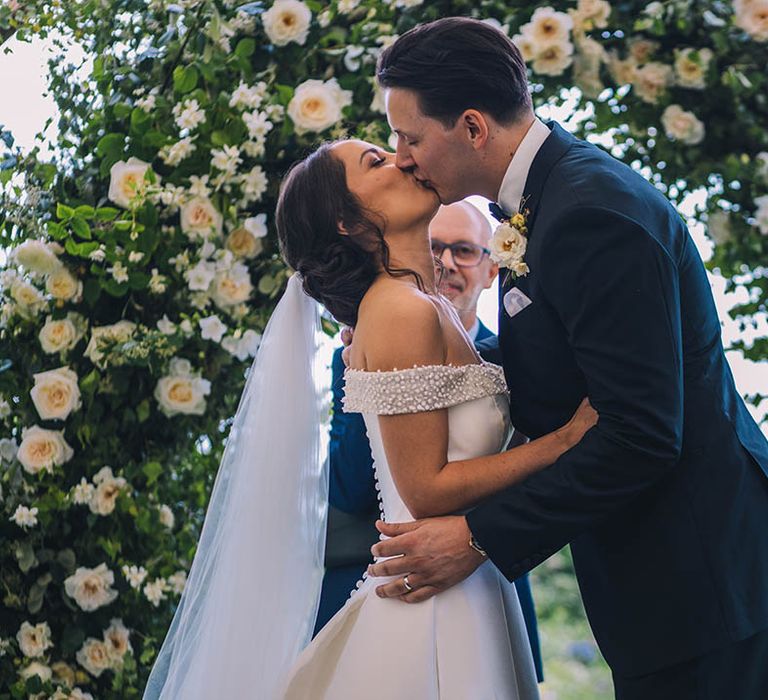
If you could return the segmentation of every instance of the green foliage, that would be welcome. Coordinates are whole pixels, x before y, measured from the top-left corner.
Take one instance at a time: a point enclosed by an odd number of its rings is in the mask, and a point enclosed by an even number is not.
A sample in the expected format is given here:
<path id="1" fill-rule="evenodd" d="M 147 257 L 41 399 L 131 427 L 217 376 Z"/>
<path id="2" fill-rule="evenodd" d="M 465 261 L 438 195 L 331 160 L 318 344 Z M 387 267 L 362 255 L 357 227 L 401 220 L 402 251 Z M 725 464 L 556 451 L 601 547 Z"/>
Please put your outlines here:
<path id="1" fill-rule="evenodd" d="M 57 150 L 50 163 L 15 148 L 12 136 L 0 126 L 0 247 L 16 250 L 0 274 L 0 487 L 0 581 L 4 604 L 0 610 L 0 686 L 16 698 L 61 686 L 65 677 L 99 698 L 138 697 L 173 612 L 200 531 L 204 510 L 249 360 L 289 273 L 279 257 L 272 220 L 280 179 L 289 165 L 319 140 L 351 135 L 384 145 L 390 136 L 373 76 L 380 47 L 420 22 L 456 14 L 491 19 L 515 37 L 531 67 L 533 98 L 541 114 L 569 102 L 575 115 L 570 123 L 580 136 L 597 141 L 640 170 L 674 201 L 703 189 L 706 201 L 699 212 L 717 246 L 710 266 L 750 293 L 736 312 L 746 326 L 765 316 L 768 193 L 766 40 L 730 2 L 686 0 L 602 3 L 552 2 L 567 35 L 553 54 L 532 39 L 531 21 L 540 4 L 479 0 L 307 2 L 312 21 L 288 41 L 276 41 L 263 4 L 213 0 L 123 0 L 119 3 L 34 1 L 0 5 L 0 41 L 14 31 L 20 39 L 47 33 L 61 50 L 51 62 L 50 90 L 59 107 Z M 30 393 L 40 373 L 64 367 L 72 371 L 79 398 L 60 418 L 45 417 Z M 103 565 L 113 574 L 116 599 L 86 611 L 63 583 L 79 571 Z M 115 618 L 130 631 L 131 651 L 114 655 L 101 673 L 83 656 L 88 644 L 102 639 Z M 570 575 L 558 570 L 536 590 L 546 620 L 569 625 L 575 618 L 561 610 Z M 15 635 L 26 622 L 49 625 L 52 645 L 33 660 L 23 655 Z M 29 451 L 32 427 L 55 431 L 49 441 L 60 453 L 52 466 L 39 468 Z M 80 43 L 94 60 L 88 74 L 68 64 L 70 42 Z M 35 659 L 58 671 L 50 682 L 19 677 Z M 765 337 L 743 350 L 755 360 L 768 356 Z M 308 80 L 322 81 L 312 104 L 305 102 Z M 54 260 L 28 245 L 36 240 L 46 245 Z M 562 602 L 541 600 L 545 590 L 556 591 Z"/>

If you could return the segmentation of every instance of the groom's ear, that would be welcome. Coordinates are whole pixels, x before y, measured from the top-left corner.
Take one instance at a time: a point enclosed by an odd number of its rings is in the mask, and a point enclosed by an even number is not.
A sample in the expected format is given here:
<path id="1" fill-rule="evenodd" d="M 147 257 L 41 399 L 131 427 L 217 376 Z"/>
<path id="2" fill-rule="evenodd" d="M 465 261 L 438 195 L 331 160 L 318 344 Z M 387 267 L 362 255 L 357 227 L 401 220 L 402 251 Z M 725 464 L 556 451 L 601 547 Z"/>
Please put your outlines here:
<path id="1" fill-rule="evenodd" d="M 469 109 L 462 114 L 459 119 L 459 126 L 465 133 L 469 142 L 476 151 L 484 147 L 488 140 L 489 134 L 489 125 L 485 116 L 479 110 Z"/>

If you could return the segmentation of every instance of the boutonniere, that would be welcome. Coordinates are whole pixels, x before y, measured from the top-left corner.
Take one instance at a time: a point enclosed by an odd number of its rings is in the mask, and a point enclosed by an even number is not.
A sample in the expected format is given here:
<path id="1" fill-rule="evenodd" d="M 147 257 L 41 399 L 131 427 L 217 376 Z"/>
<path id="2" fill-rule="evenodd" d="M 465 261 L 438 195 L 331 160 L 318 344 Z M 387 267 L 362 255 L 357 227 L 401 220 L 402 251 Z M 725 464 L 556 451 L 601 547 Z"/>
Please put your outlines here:
<path id="1" fill-rule="evenodd" d="M 527 219 L 530 212 L 525 206 L 525 200 L 523 200 L 518 213 L 506 219 L 501 219 L 495 231 L 490 244 L 490 257 L 501 268 L 505 268 L 507 272 L 502 284 L 505 284 L 510 276 L 514 279 L 525 276 L 531 271 L 524 259 L 527 248 L 528 236 Z"/>

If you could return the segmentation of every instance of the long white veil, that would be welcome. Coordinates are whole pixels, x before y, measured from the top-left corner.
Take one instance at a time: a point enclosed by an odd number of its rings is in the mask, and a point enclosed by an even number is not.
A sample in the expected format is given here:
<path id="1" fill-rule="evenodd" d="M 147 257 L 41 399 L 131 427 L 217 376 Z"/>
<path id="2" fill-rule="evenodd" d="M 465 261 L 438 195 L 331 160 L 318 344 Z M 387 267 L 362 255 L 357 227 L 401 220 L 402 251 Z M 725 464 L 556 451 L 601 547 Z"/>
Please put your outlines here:
<path id="1" fill-rule="evenodd" d="M 323 574 L 328 488 L 323 410 L 327 403 L 317 361 L 319 306 L 304 293 L 299 275 L 294 274 L 269 322 L 245 387 L 217 476 L 195 559 L 181 600 L 146 687 L 143 700 L 234 698 L 275 699 L 297 656 L 310 639 L 316 616 Z"/>

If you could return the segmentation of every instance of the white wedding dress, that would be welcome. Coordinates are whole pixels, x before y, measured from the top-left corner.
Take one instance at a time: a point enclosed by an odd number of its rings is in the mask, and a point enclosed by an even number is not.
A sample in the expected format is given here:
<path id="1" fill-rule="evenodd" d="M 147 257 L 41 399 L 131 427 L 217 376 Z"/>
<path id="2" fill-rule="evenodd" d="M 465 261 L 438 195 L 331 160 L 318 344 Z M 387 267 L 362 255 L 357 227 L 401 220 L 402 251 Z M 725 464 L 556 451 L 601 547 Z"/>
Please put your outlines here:
<path id="1" fill-rule="evenodd" d="M 365 578 L 348 601 L 298 657 L 280 697 L 289 700 L 509 700 L 538 698 L 535 672 L 524 622 L 514 586 L 488 560 L 463 582 L 423 603 L 406 604 L 397 599 L 380 599 L 374 588 L 390 579 Z M 408 413 L 448 408 L 449 423 L 448 460 L 455 461 L 496 453 L 503 449 L 511 432 L 505 382 L 501 368 L 492 364 L 460 366 L 432 366 L 386 372 L 346 371 L 345 412 L 363 412 L 374 459 L 384 521 L 398 522 L 414 520 L 397 491 L 388 466 L 378 425 L 378 415 Z"/>

